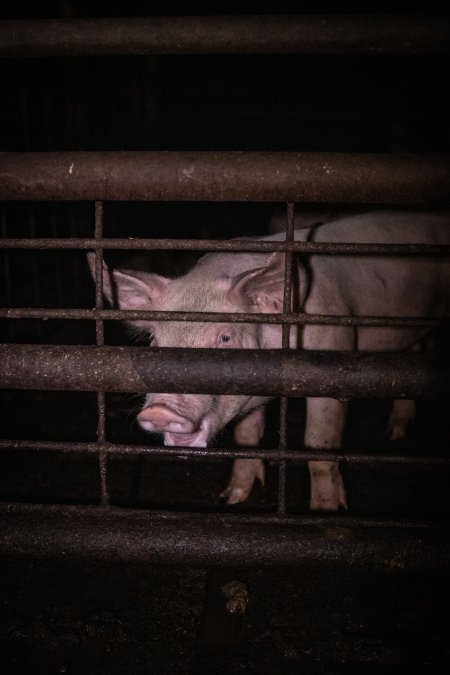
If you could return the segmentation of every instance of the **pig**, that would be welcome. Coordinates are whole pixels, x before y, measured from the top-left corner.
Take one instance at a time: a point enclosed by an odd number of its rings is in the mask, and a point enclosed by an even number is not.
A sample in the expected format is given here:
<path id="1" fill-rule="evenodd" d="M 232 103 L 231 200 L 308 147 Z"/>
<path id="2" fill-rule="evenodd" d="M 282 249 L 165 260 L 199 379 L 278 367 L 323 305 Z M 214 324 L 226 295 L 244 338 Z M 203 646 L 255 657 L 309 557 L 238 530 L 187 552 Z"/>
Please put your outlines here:
<path id="1" fill-rule="evenodd" d="M 450 267 L 444 257 L 348 256 L 314 254 L 294 261 L 294 295 L 297 310 L 312 314 L 440 317 L 450 310 Z M 104 268 L 104 293 L 110 304 L 116 303 L 121 309 L 274 313 L 283 311 L 285 254 L 281 253 L 220 253 L 203 255 L 189 272 L 179 278 L 168 278 L 147 272 Z M 144 430 L 164 434 L 165 446 L 205 447 L 217 431 L 231 420 L 237 419 L 234 436 L 238 446 L 257 447 L 263 435 L 265 398 L 257 396 L 148 393 L 137 420 Z M 382 210 L 352 215 L 296 230 L 294 239 L 302 241 L 371 243 L 450 243 L 450 215 L 443 213 Z M 304 443 L 306 448 L 325 451 L 324 461 L 310 461 L 310 509 L 321 511 L 336 511 L 347 506 L 347 497 L 338 463 L 326 460 L 326 451 L 339 451 L 346 417 L 347 401 L 309 397 L 305 400 L 307 413 Z M 150 346 L 162 347 L 252 349 L 282 348 L 281 327 L 268 324 L 253 324 L 135 321 L 134 325 L 150 334 Z M 417 349 L 427 334 L 427 328 L 311 326 L 290 332 L 290 348 L 368 352 Z M 256 479 L 264 483 L 263 461 L 256 459 L 235 459 L 229 485 L 222 494 L 230 505 L 245 501 Z M 387 429 L 388 438 L 394 440 L 404 436 L 414 417 L 416 402 L 409 400 L 394 401 Z M 282 234 L 273 234 L 259 239 L 275 241 L 283 239 Z M 94 254 L 88 254 L 93 272 Z"/>

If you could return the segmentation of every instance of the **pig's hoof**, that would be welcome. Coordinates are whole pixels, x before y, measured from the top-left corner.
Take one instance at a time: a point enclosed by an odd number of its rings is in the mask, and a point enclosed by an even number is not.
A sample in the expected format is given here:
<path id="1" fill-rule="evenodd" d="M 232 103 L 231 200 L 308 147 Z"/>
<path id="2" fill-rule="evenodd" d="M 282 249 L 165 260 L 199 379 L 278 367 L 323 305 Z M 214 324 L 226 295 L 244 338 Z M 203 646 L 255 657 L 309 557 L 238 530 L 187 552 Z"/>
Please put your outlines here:
<path id="1" fill-rule="evenodd" d="M 220 498 L 227 498 L 227 504 L 232 505 L 240 503 L 246 501 L 250 493 L 253 486 L 253 480 L 251 485 L 234 485 L 232 481 L 228 487 L 221 493 Z"/>
<path id="2" fill-rule="evenodd" d="M 238 459 L 234 461 L 232 476 L 229 485 L 220 495 L 223 498 L 227 498 L 227 504 L 232 505 L 244 502 L 248 497 L 252 489 L 255 479 L 259 479 L 264 486 L 264 468 L 262 460 L 248 460 Z"/>

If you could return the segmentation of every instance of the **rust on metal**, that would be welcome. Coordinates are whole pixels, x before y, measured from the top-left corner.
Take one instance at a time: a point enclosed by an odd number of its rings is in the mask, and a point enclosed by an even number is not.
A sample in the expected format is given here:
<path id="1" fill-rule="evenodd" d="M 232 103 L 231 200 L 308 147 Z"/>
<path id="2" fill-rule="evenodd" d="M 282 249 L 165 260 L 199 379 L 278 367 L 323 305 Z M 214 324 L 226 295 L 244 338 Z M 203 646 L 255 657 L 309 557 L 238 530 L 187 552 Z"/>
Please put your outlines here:
<path id="1" fill-rule="evenodd" d="M 328 567 L 332 570 L 342 567 L 356 569 L 366 565 L 372 570 L 406 570 L 421 569 L 429 573 L 431 569 L 447 570 L 450 564 L 449 530 L 446 524 L 433 521 L 387 521 L 345 517 L 314 517 L 218 514 L 198 514 L 132 511 L 88 506 L 50 506 L 26 504 L 0 505 L 1 550 L 4 554 L 71 559 L 93 556 L 98 560 L 141 561 L 145 563 L 218 566 L 307 565 Z M 81 531 L 83 536 L 73 536 Z"/>
<path id="2" fill-rule="evenodd" d="M 285 257 L 283 308 L 283 313 L 287 313 L 291 311 L 292 307 L 293 263 L 293 256 L 292 252 L 286 252 Z M 286 513 L 286 461 L 280 460 L 278 464 L 278 492 L 277 511 L 280 515 Z M 282 396 L 280 401 L 279 442 L 279 451 L 282 452 L 287 449 L 287 410 L 288 400 L 286 396 Z M 286 234 L 285 241 L 291 244 L 294 240 L 294 225 L 295 207 L 293 203 L 287 203 L 287 209 Z M 282 324 L 282 345 L 283 349 L 288 349 L 290 345 L 290 340 L 291 326 L 288 324 Z"/>
<path id="3" fill-rule="evenodd" d="M 14 449 L 18 450 L 31 449 L 36 452 L 43 451 L 52 451 L 64 453 L 78 452 L 111 455 L 145 455 L 177 459 L 181 456 L 193 459 L 229 459 L 240 458 L 249 459 L 256 458 L 269 461 L 288 461 L 294 463 L 323 460 L 341 462 L 352 464 L 379 464 L 437 466 L 448 467 L 450 463 L 450 457 L 433 454 L 425 455 L 375 454 L 346 453 L 320 449 L 315 449 L 298 450 L 286 448 L 286 450 L 257 448 L 229 448 L 210 446 L 205 448 L 157 445 L 122 444 L 105 441 L 100 442 L 78 441 L 73 442 L 25 440 L 21 439 L 0 440 L 0 449 Z"/>
<path id="4" fill-rule="evenodd" d="M 166 349 L 162 348 L 23 345 L 8 345 L 0 345 L 0 380 L 5 389 L 27 389 L 138 392 L 178 392 L 224 394 L 255 394 L 263 396 L 329 396 L 333 398 L 448 398 L 450 391 L 450 361 L 435 355 L 400 353 L 365 353 L 324 351 L 197 349 Z"/>
<path id="5" fill-rule="evenodd" d="M 106 320 L 129 320 L 205 322 L 221 322 L 271 324 L 322 325 L 386 327 L 400 327 L 404 328 L 417 327 L 444 327 L 450 325 L 450 317 L 393 317 L 307 314 L 300 312 L 276 313 L 240 313 L 160 311 L 103 309 L 104 310 L 89 309 L 29 308 L 0 308 L 0 319 L 28 319 L 95 320 L 99 318 Z"/>
<path id="6" fill-rule="evenodd" d="M 0 158 L 0 199 L 19 200 L 93 200 L 222 201 L 370 203 L 412 204 L 421 205 L 449 202 L 450 157 L 446 155 L 394 153 L 201 152 L 156 152 L 95 152 L 1 153 Z"/>
<path id="7" fill-rule="evenodd" d="M 34 249 L 41 250 L 54 249 L 95 250 L 99 249 L 110 250 L 142 250 L 200 251 L 251 252 L 267 253 L 278 252 L 286 252 L 306 254 L 335 255 L 369 255 L 395 256 L 404 255 L 409 256 L 450 255 L 450 245 L 432 244 L 387 244 L 331 242 L 308 242 L 294 241 L 290 242 L 235 239 L 225 240 L 203 239 L 191 239 L 129 238 L 125 239 L 109 238 L 100 240 L 75 238 L 1 238 L 0 243 L 0 249 Z"/>

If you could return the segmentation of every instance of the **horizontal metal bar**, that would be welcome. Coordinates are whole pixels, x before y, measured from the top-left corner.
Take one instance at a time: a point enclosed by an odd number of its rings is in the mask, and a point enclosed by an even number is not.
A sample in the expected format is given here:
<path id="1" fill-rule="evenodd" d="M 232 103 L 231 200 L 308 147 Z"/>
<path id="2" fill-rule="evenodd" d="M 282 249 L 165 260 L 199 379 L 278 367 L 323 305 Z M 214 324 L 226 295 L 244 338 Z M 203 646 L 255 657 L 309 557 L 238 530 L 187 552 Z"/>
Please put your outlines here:
<path id="1" fill-rule="evenodd" d="M 445 15 L 328 15 L 204 16 L 73 19 L 64 19 L 5 21 L 0 22 L 0 56 L 48 56 L 196 54 L 309 53 L 396 53 L 448 52 L 449 18 Z"/>
<path id="2" fill-rule="evenodd" d="M 341 567 L 357 569 L 363 566 L 387 570 L 448 570 L 450 562 L 449 525 L 437 522 L 384 522 L 345 517 L 286 517 L 228 514 L 179 514 L 160 512 L 131 511 L 83 506 L 48 506 L 29 504 L 1 504 L 0 509 L 0 550 L 4 554 L 32 557 L 74 559 L 93 557 L 97 560 L 131 561 L 175 565 L 259 567 L 269 565 L 284 566 L 302 565 L 334 569 Z"/>
<path id="3" fill-rule="evenodd" d="M 250 252 L 272 252 L 276 251 L 309 254 L 356 255 L 381 255 L 385 256 L 414 255 L 450 255 L 450 245 L 420 244 L 389 244 L 318 242 L 288 242 L 233 239 L 229 240 L 193 239 L 103 239 L 99 241 L 92 239 L 46 238 L 10 238 L 0 239 L 0 249 L 31 249 L 35 250 L 60 249 L 85 250 L 83 249 L 134 250 L 218 251 L 235 252 L 241 251 Z"/>
<path id="4" fill-rule="evenodd" d="M 276 313 L 249 313 L 183 312 L 96 309 L 22 308 L 0 308 L 0 319 L 29 319 L 94 320 L 98 319 L 107 320 L 122 320 L 173 321 L 249 323 L 266 324 L 329 325 L 379 327 L 440 327 L 450 325 L 450 317 L 392 317 L 327 315 L 307 314 L 298 312 Z"/>
<path id="5" fill-rule="evenodd" d="M 268 201 L 358 203 L 424 204 L 449 203 L 450 157 L 446 155 L 394 153 L 183 152 L 38 152 L 34 153 L 1 153 L 0 158 L 0 199 L 19 200 L 83 200 L 240 201 Z"/>
<path id="6" fill-rule="evenodd" d="M 329 396 L 335 398 L 448 398 L 450 393 L 450 361 L 437 356 L 411 353 L 367 353 L 295 350 L 171 349 L 133 347 L 101 347 L 81 346 L 77 347 L 38 345 L 0 345 L 0 384 L 4 389 L 24 389 L 138 392 L 180 392 L 220 394 L 243 394 L 265 396 Z"/>
<path id="7" fill-rule="evenodd" d="M 67 453 L 75 452 L 90 453 L 104 453 L 108 455 L 145 455 L 153 457 L 204 459 L 212 460 L 242 458 L 249 459 L 256 458 L 273 462 L 286 461 L 294 463 L 324 460 L 328 461 L 345 462 L 351 464 L 385 464 L 421 466 L 450 466 L 450 457 L 434 455 L 394 455 L 347 453 L 324 450 L 286 450 L 254 448 L 225 448 L 211 446 L 207 448 L 155 445 L 116 444 L 104 441 L 84 442 L 44 441 L 14 439 L 0 439 L 0 449 L 47 451 L 53 451 Z"/>

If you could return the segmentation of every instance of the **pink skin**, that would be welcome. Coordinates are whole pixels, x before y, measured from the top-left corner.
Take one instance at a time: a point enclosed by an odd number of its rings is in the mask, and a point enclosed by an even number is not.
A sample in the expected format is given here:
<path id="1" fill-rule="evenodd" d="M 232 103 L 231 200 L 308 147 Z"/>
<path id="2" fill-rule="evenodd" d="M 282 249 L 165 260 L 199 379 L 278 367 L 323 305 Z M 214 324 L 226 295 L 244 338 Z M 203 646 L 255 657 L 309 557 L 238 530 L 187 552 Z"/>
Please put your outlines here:
<path id="1" fill-rule="evenodd" d="M 450 266 L 441 261 L 427 258 L 353 257 L 340 256 L 312 255 L 309 260 L 309 270 L 298 265 L 294 281 L 297 306 L 307 313 L 388 316 L 442 316 L 449 311 Z M 284 254 L 217 253 L 203 256 L 189 273 L 180 278 L 170 279 L 146 272 L 104 269 L 104 293 L 110 303 L 125 309 L 274 313 L 282 311 L 284 284 Z M 256 447 L 260 441 L 264 424 L 262 405 L 267 401 L 263 397 L 174 394 L 147 394 L 143 409 L 138 416 L 139 423 L 147 431 L 163 433 L 166 446 L 205 447 L 216 432 L 231 420 L 238 419 L 235 436 L 238 445 Z M 450 223 L 447 215 L 380 211 L 332 221 L 309 232 L 307 228 L 296 231 L 295 239 L 337 242 L 402 243 L 449 243 Z M 155 322 L 135 321 L 130 323 L 151 334 L 151 346 L 211 348 L 281 348 L 281 328 L 266 324 L 220 324 L 185 322 Z M 414 349 L 426 334 L 423 329 L 357 328 L 316 325 L 302 328 L 301 343 L 302 349 L 380 351 Z M 346 417 L 346 403 L 332 399 L 308 398 L 305 446 L 317 450 L 339 450 Z M 309 462 L 311 482 L 310 507 L 315 510 L 336 510 L 348 506 L 338 463 L 326 461 Z M 223 494 L 231 504 L 246 500 L 255 480 L 265 481 L 262 463 L 259 459 L 239 460 L 235 462 L 230 484 Z M 395 401 L 387 435 L 393 439 L 402 437 L 414 416 L 414 401 Z M 94 254 L 88 254 L 92 273 L 94 269 Z M 292 333 L 290 347 L 295 348 L 295 338 Z M 271 235 L 268 239 L 279 240 L 281 236 Z"/>

